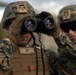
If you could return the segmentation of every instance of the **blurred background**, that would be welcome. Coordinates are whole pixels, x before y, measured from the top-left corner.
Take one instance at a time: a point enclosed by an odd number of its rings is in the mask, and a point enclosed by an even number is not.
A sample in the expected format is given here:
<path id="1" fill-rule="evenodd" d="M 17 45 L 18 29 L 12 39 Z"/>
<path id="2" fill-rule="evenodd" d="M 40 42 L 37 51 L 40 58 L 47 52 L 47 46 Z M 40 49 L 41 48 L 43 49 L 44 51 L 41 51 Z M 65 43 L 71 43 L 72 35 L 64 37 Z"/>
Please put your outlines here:
<path id="1" fill-rule="evenodd" d="M 0 23 L 4 12 L 4 10 L 8 3 L 10 3 L 16 1 L 28 1 L 34 8 L 37 14 L 38 13 L 42 11 L 46 11 L 50 12 L 53 16 L 55 16 L 56 19 L 59 12 L 59 10 L 65 6 L 70 5 L 76 4 L 76 0 L 0 0 Z M 56 50 L 54 49 L 58 48 L 56 44 L 57 43 L 55 43 L 53 38 L 46 35 L 42 34 L 42 41 L 46 48 L 52 49 Z M 38 38 L 37 35 L 36 37 Z"/>

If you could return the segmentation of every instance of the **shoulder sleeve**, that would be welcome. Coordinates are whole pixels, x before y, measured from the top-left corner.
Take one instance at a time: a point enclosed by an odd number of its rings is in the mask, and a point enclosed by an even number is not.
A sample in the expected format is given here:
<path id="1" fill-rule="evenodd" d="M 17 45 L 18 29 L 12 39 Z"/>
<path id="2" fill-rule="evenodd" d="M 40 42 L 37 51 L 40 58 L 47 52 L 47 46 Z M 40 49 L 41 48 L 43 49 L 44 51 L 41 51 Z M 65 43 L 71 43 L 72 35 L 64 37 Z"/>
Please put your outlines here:
<path id="1" fill-rule="evenodd" d="M 9 69 L 11 65 L 10 64 L 10 58 L 12 55 L 14 50 L 14 46 L 9 42 L 7 40 L 3 40 L 1 41 L 0 42 L 0 71 L 4 71 Z"/>

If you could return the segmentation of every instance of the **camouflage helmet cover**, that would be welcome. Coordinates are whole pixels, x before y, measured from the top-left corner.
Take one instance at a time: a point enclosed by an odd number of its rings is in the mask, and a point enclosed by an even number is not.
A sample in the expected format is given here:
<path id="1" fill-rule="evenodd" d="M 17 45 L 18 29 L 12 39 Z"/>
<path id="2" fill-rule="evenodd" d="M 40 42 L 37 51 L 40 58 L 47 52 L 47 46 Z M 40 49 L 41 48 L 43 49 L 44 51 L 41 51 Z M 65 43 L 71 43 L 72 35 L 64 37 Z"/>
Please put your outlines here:
<path id="1" fill-rule="evenodd" d="M 69 5 L 64 7 L 60 10 L 60 11 L 57 18 L 58 19 L 58 23 L 61 24 L 65 23 L 72 22 L 76 21 L 76 5 Z"/>
<path id="2" fill-rule="evenodd" d="M 13 2 L 7 5 L 5 9 L 1 23 L 1 26 L 4 28 L 5 23 L 8 22 L 9 22 L 9 20 L 16 18 L 18 14 L 28 14 L 26 13 L 34 15 L 35 13 L 33 7 L 26 1 L 19 1 L 17 2 Z"/>

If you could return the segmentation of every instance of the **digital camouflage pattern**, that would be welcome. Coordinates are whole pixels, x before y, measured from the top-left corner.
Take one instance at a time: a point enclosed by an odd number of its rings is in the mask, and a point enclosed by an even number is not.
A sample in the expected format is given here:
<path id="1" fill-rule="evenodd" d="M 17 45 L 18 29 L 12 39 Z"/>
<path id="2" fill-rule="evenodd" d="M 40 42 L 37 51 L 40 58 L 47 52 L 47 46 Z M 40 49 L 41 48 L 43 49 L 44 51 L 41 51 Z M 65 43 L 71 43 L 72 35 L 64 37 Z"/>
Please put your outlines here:
<path id="1" fill-rule="evenodd" d="M 58 17 L 58 23 L 61 24 L 71 22 L 76 21 L 76 5 L 70 5 L 63 7 L 59 12 L 57 19 Z"/>
<path id="2" fill-rule="evenodd" d="M 10 24 L 10 28 L 9 33 L 6 37 L 8 37 L 14 41 L 16 43 L 17 43 L 16 40 L 20 34 L 23 20 L 27 19 L 29 17 L 35 16 L 34 8 L 26 1 L 17 1 L 19 2 L 15 2 L 8 4 L 6 8 L 5 9 L 1 23 L 1 27 L 3 28 L 7 28 Z M 9 37 L 9 34 L 13 34 L 11 35 Z M 12 23 L 12 21 L 13 21 L 13 22 Z M 14 39 L 14 37 L 15 37 L 15 38 Z"/>
<path id="3" fill-rule="evenodd" d="M 23 20 L 29 18 L 27 17 L 31 17 L 31 15 L 29 14 L 23 14 L 25 15 L 20 15 L 12 22 L 11 27 L 9 31 L 9 33 L 7 36 L 8 37 L 17 44 L 17 40 L 16 40 L 20 35 L 22 24 Z M 11 34 L 13 35 L 11 35 L 9 36 L 9 34 Z M 14 39 L 14 37 L 15 37 L 15 38 Z"/>
<path id="4" fill-rule="evenodd" d="M 28 15 L 26 14 L 35 15 L 34 8 L 26 1 L 19 1 L 17 2 L 13 2 L 7 5 L 5 9 L 1 23 L 2 27 L 4 28 L 7 22 L 9 21 L 10 23 L 10 20 L 15 19 L 18 15 L 23 14 L 24 14 Z"/>
<path id="5" fill-rule="evenodd" d="M 56 39 L 55 40 L 59 48 L 58 49 L 59 55 L 58 59 L 56 63 L 56 65 L 58 61 L 58 63 L 57 68 L 58 66 L 58 72 L 59 74 L 57 75 L 76 75 L 76 45 L 73 44 L 69 39 L 65 33 L 63 31 L 63 33 L 60 38 Z"/>
<path id="6" fill-rule="evenodd" d="M 0 75 L 4 75 L 5 72 L 9 71 L 11 68 L 10 58 L 12 55 L 14 51 L 15 50 L 13 45 L 8 41 L 4 39 L 1 41 L 0 42 Z M 4 72 L 4 73 L 3 73 L 3 72 Z"/>
<path id="7" fill-rule="evenodd" d="M 5 10 L 3 18 L 1 24 L 4 29 L 5 27 L 3 26 L 8 25 L 5 23 L 7 22 L 5 21 L 10 22 L 9 20 L 15 18 L 12 24 L 11 23 L 11 28 L 10 33 L 14 34 L 13 35 L 13 36 L 10 35 L 9 37 L 8 35 L 6 39 L 4 39 L 1 41 L 0 42 L 0 75 L 10 75 L 9 74 L 10 69 L 12 69 L 12 66 L 10 62 L 10 59 L 13 54 L 15 50 L 15 47 L 12 45 L 14 45 L 12 41 L 17 41 L 13 39 L 12 38 L 13 37 L 18 37 L 20 33 L 21 24 L 22 20 L 28 17 L 31 17 L 32 14 L 34 17 L 35 13 L 32 13 L 31 15 L 31 9 L 30 11 L 29 5 L 28 3 L 24 1 L 24 2 L 16 2 L 9 4 L 8 5 Z M 55 40 L 59 47 L 58 49 L 58 53 L 48 50 L 47 49 L 46 53 L 50 60 L 49 59 L 50 67 L 52 68 L 51 72 L 52 70 L 52 73 L 57 73 L 53 75 L 56 75 L 58 72 L 58 75 L 76 75 L 76 66 L 75 68 L 76 64 L 76 46 L 73 44 L 72 43 L 67 37 L 64 32 L 63 34 L 62 32 L 62 34 L 59 38 L 55 38 Z M 17 9 L 19 8 L 19 4 L 21 3 L 21 5 L 24 5 L 20 8 L 22 9 Z M 7 38 L 11 38 L 10 39 L 11 39 L 10 42 L 9 42 Z M 26 11 L 25 9 L 25 5 L 27 9 Z M 32 12 L 34 12 L 33 9 Z M 20 10 L 23 9 L 25 10 Z M 7 71 L 7 74 L 6 73 Z"/>
<path id="8" fill-rule="evenodd" d="M 55 40 L 59 47 L 58 52 L 59 53 L 53 52 L 55 51 L 46 50 L 46 53 L 50 60 L 49 59 L 50 65 L 50 66 L 52 69 L 52 73 L 58 73 L 58 75 L 76 75 L 76 46 L 73 44 L 72 43 L 65 34 L 64 32 L 61 37 L 57 39 L 55 39 Z M 12 68 L 10 62 L 10 58 L 14 52 L 15 50 L 13 46 L 12 47 L 11 43 L 4 40 L 3 39 L 0 43 L 0 60 L 1 68 L 0 72 L 2 75 L 2 72 L 7 73 L 5 72 L 9 71 L 10 68 Z"/>

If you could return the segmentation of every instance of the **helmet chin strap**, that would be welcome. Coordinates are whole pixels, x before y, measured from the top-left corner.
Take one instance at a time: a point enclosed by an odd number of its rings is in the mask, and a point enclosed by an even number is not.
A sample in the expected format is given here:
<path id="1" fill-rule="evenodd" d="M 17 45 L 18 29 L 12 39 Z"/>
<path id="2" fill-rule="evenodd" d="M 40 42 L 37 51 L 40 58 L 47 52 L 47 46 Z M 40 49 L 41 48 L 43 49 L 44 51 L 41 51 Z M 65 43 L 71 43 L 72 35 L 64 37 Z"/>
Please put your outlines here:
<path id="1" fill-rule="evenodd" d="M 30 32 L 31 35 L 33 39 L 33 45 L 32 46 L 36 45 L 37 47 L 38 45 L 36 42 L 36 41 L 35 37 L 32 32 Z"/>

